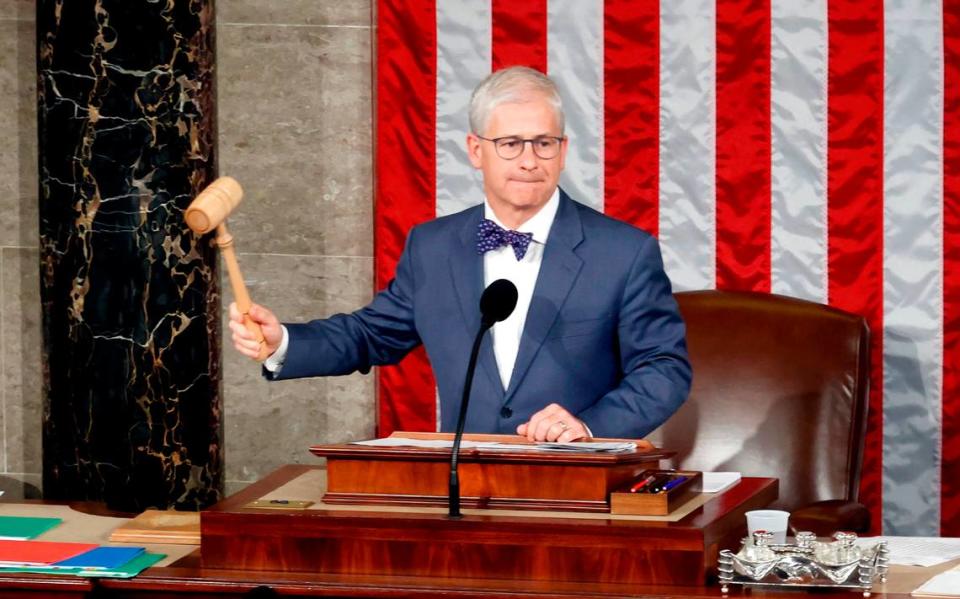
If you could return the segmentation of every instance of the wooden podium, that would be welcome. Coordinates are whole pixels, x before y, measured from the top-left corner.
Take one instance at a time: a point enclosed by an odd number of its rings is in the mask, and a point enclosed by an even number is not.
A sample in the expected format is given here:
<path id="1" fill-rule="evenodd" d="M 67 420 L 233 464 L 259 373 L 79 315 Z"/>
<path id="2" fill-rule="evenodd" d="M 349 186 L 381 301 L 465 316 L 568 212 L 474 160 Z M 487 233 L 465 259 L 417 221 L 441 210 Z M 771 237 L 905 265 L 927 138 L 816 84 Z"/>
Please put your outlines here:
<path id="1" fill-rule="evenodd" d="M 474 505 L 482 509 L 465 509 L 463 519 L 448 519 L 445 506 L 448 451 L 335 445 L 313 448 L 328 459 L 329 480 L 326 495 L 316 488 L 316 505 L 297 511 L 250 508 L 248 504 L 276 493 L 308 475 L 317 478 L 320 468 L 289 466 L 201 513 L 201 551 L 203 568 L 264 570 L 366 576 L 536 581 L 539 588 L 576 583 L 702 585 L 714 569 L 720 548 L 735 547 L 745 530 L 744 512 L 768 505 L 777 498 L 777 480 L 748 478 L 678 518 L 613 515 L 600 510 L 611 490 L 627 483 L 666 454 L 646 445 L 629 455 L 564 454 L 468 452 L 461 457 L 461 486 L 465 506 Z"/>
<path id="2" fill-rule="evenodd" d="M 659 460 L 671 457 L 674 453 L 658 450 L 647 442 L 630 440 L 638 445 L 637 451 L 621 453 L 550 453 L 534 451 L 461 449 L 458 468 L 461 488 L 461 503 L 464 507 L 481 508 L 610 512 L 609 494 L 634 480 L 645 470 L 659 468 Z M 312 446 L 310 452 L 327 460 L 327 493 L 322 497 L 326 504 L 436 506 L 448 506 L 450 450 L 407 447 L 386 447 L 342 444 Z M 464 439 L 470 441 L 491 441 L 514 444 L 533 445 L 523 439 L 512 435 L 465 435 Z M 392 437 L 432 440 L 451 440 L 451 434 L 397 432 Z"/>

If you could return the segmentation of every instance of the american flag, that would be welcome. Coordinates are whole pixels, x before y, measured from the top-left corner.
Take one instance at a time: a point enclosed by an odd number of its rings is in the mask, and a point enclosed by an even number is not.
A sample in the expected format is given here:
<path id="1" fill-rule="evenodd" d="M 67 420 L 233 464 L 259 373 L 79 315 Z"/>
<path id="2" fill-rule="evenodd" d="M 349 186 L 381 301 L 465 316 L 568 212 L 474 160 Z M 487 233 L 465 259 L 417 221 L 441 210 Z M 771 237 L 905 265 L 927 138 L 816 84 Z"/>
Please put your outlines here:
<path id="1" fill-rule="evenodd" d="M 414 224 L 482 202 L 480 179 L 466 159 L 467 104 L 472 87 L 493 69 L 521 63 L 545 71 L 559 84 L 565 104 L 570 150 L 561 186 L 577 200 L 657 234 L 675 290 L 719 288 L 765 291 L 826 303 L 867 317 L 873 334 L 870 412 L 860 498 L 873 512 L 875 533 L 960 536 L 960 141 L 960 0 L 377 0 L 375 260 L 378 290 L 390 280 L 407 232 Z M 379 431 L 436 429 L 435 386 L 423 351 L 416 351 L 400 365 L 379 370 Z"/>

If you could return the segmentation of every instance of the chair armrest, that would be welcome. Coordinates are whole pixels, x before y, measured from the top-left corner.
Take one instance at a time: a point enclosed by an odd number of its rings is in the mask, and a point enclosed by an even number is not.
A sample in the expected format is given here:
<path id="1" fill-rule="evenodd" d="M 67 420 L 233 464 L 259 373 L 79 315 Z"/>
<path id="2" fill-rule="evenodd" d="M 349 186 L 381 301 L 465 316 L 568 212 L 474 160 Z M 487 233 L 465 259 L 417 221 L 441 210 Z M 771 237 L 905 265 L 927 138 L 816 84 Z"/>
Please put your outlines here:
<path id="1" fill-rule="evenodd" d="M 790 517 L 790 526 L 794 533 L 800 531 L 811 531 L 820 536 L 831 536 L 834 532 L 841 531 L 854 532 L 858 534 L 868 533 L 870 529 L 870 514 L 868 509 L 860 503 L 844 500 L 826 500 L 807 505 L 793 510 Z"/>

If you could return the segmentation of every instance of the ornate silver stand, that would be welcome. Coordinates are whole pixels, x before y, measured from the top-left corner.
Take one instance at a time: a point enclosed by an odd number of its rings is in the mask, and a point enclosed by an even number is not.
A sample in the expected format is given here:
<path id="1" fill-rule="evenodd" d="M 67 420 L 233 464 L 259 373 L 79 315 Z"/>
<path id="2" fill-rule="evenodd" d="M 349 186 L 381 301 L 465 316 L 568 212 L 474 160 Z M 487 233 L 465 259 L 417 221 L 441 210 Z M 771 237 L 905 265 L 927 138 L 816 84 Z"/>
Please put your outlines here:
<path id="1" fill-rule="evenodd" d="M 874 583 L 886 581 L 888 553 L 885 541 L 868 547 L 858 547 L 855 543 L 857 536 L 852 533 L 835 533 L 833 542 L 820 542 L 812 532 L 798 532 L 794 544 L 771 545 L 772 533 L 757 530 L 751 539 L 745 540 L 737 554 L 727 550 L 720 551 L 719 560 L 719 576 L 722 594 L 728 593 L 730 585 L 794 588 L 843 588 L 862 591 L 864 597 L 870 597 Z"/>

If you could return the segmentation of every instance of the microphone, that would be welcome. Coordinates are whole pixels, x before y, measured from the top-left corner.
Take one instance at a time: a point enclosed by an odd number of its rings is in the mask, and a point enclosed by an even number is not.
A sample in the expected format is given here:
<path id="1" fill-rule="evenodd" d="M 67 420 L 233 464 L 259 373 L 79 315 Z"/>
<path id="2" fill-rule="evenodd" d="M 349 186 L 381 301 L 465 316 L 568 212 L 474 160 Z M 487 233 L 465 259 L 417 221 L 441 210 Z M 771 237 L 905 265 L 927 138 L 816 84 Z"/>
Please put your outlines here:
<path id="1" fill-rule="evenodd" d="M 480 347 L 484 333 L 496 323 L 507 319 L 516 307 L 518 292 L 516 286 L 507 279 L 498 279 L 490 284 L 484 291 L 480 300 L 481 323 L 474 341 L 468 364 L 455 434 L 452 446 L 449 485 L 449 518 L 461 518 L 460 505 L 459 480 L 457 466 L 472 383 Z"/>
<path id="2" fill-rule="evenodd" d="M 481 325 L 482 330 L 490 329 L 495 323 L 507 319 L 515 308 L 518 298 L 518 291 L 514 284 L 506 279 L 498 279 L 490 284 L 484 291 L 480 299 Z"/>

